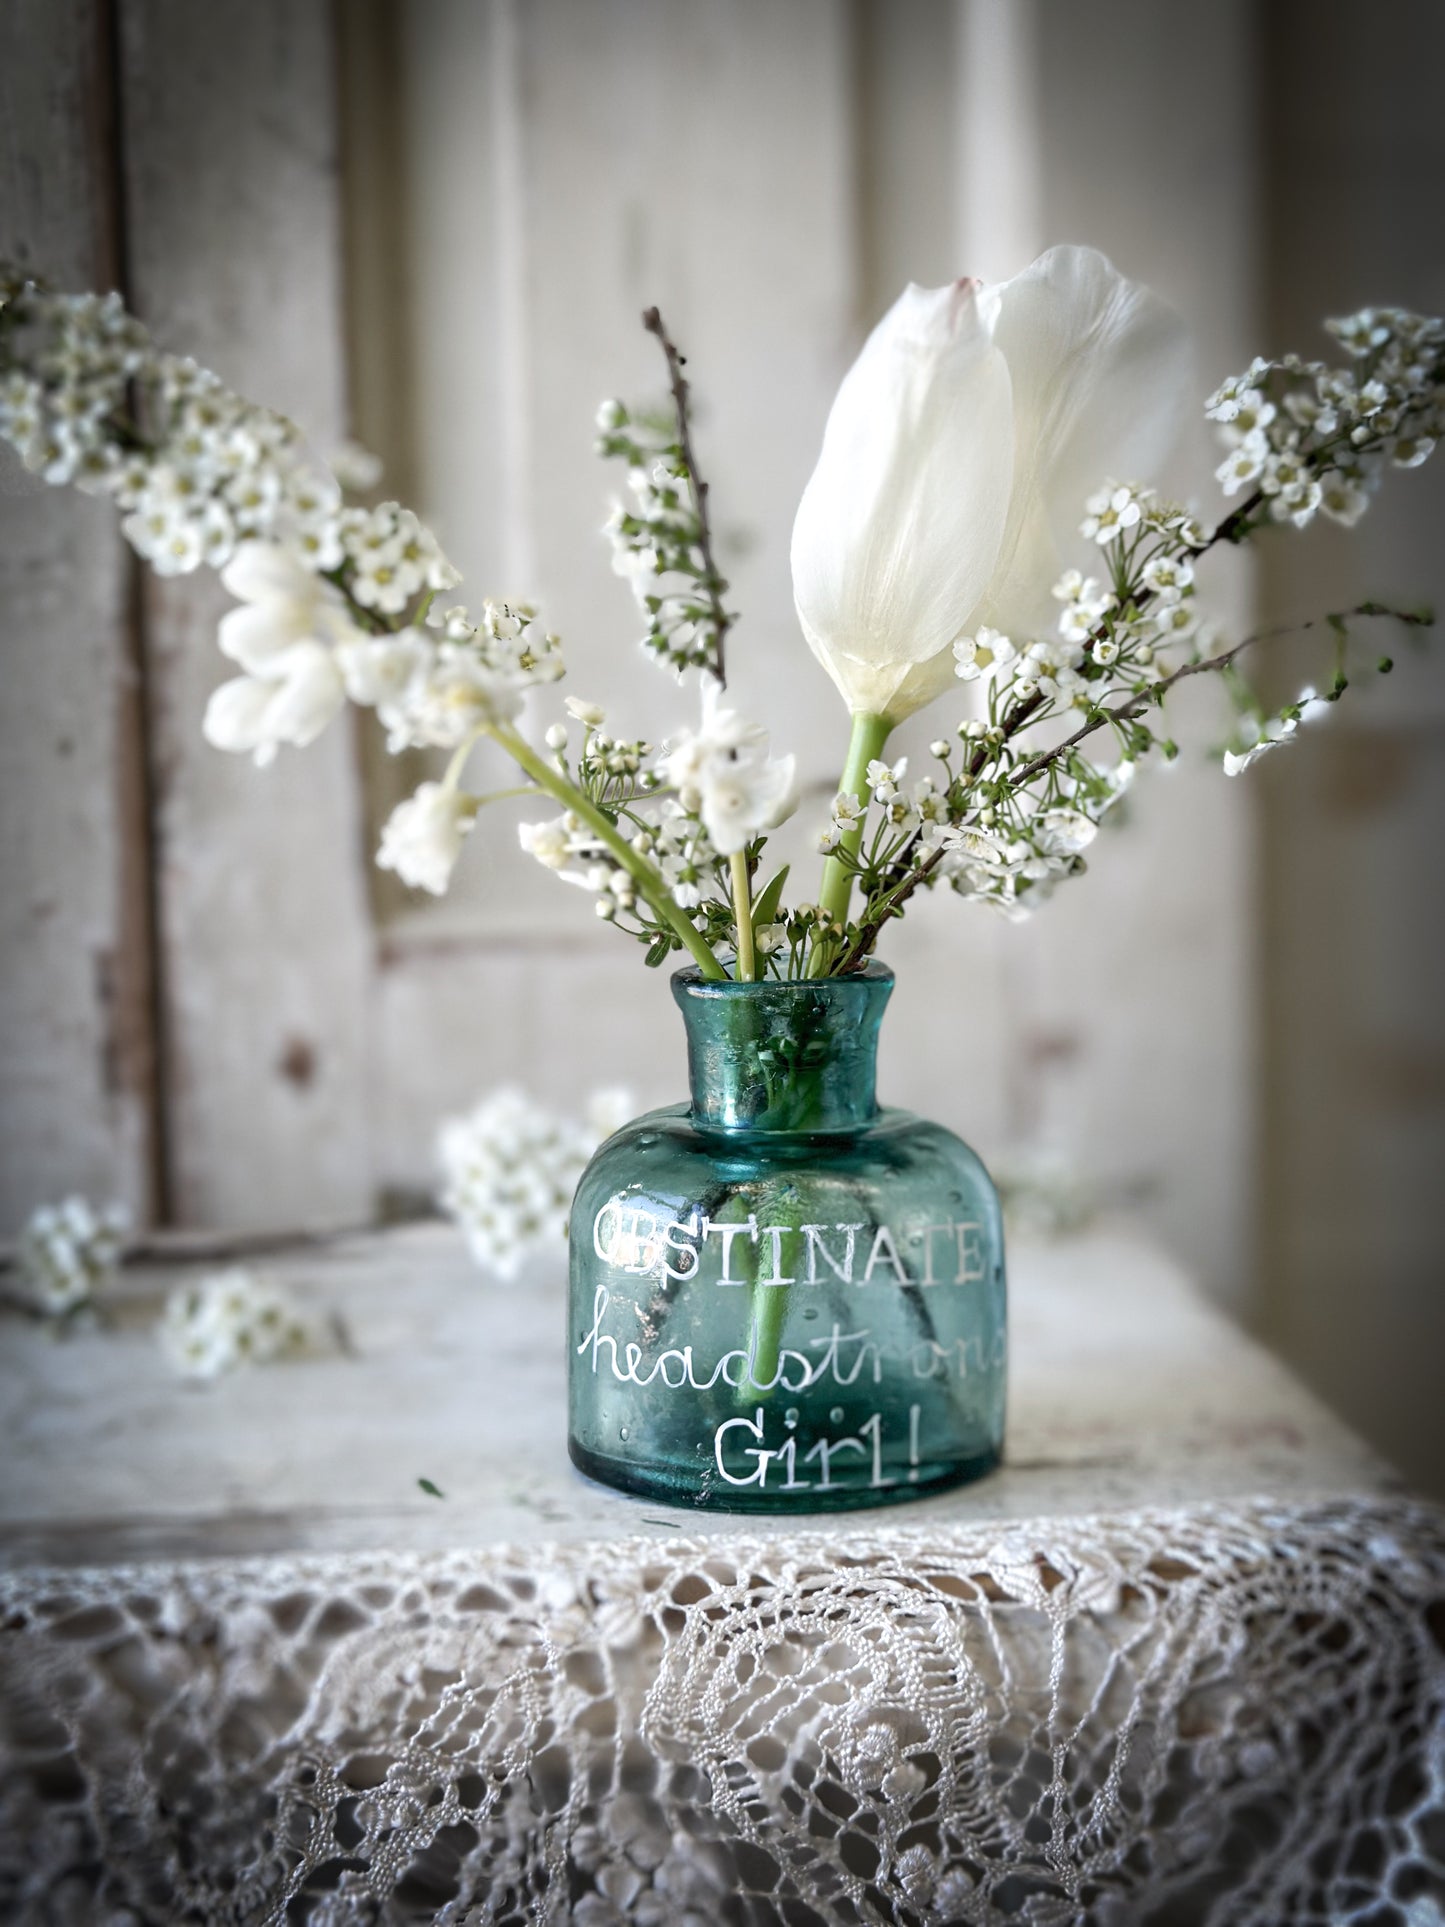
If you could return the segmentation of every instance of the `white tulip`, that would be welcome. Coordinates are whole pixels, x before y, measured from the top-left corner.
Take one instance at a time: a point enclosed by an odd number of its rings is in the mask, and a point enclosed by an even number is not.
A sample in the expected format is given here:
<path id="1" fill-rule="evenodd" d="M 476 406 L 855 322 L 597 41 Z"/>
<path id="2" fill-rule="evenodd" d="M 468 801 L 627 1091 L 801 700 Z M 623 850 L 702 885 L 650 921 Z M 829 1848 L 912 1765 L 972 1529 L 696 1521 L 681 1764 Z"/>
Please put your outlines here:
<path id="1" fill-rule="evenodd" d="M 1088 248 L 1060 247 L 999 287 L 967 279 L 936 291 L 910 286 L 876 328 L 840 388 L 826 426 L 820 459 L 800 502 L 791 545 L 795 600 L 804 635 L 854 713 L 897 723 L 947 688 L 954 672 L 953 643 L 986 625 L 1014 637 L 1050 628 L 1050 590 L 1073 547 L 1084 500 L 1106 480 L 1146 474 L 1168 453 L 1189 371 L 1184 325 L 1156 295 L 1120 276 L 1104 256 Z"/>

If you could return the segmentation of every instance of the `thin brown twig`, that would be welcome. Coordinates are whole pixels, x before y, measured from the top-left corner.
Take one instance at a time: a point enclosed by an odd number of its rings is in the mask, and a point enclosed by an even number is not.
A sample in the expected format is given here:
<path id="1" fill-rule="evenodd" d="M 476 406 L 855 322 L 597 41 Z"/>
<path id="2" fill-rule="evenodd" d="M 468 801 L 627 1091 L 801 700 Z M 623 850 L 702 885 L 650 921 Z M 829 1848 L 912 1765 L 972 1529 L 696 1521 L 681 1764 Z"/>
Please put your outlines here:
<path id="1" fill-rule="evenodd" d="M 691 388 L 682 371 L 685 359 L 670 337 L 656 305 L 645 310 L 642 317 L 644 327 L 658 338 L 666 357 L 677 420 L 679 444 L 693 493 L 699 527 L 698 542 L 704 565 L 703 585 L 711 608 L 715 654 L 714 673 L 725 688 L 724 639 L 733 619 L 723 606 L 722 593 L 726 586 L 714 559 L 708 511 L 709 486 L 698 469 L 691 437 L 688 399 Z"/>
<path id="2" fill-rule="evenodd" d="M 1400 610 L 1367 600 L 1350 608 L 1307 619 L 1280 624 L 1247 637 L 1218 654 L 1181 665 L 1176 671 L 1114 710 L 1101 706 L 1075 732 L 1011 772 L 1011 781 L 1017 786 L 1031 779 L 1100 727 L 1132 721 L 1150 707 L 1157 705 L 1174 685 L 1192 676 L 1226 668 L 1243 652 L 1255 645 L 1361 617 L 1389 616 L 1411 626 L 1427 626 L 1432 618 L 1425 612 Z"/>

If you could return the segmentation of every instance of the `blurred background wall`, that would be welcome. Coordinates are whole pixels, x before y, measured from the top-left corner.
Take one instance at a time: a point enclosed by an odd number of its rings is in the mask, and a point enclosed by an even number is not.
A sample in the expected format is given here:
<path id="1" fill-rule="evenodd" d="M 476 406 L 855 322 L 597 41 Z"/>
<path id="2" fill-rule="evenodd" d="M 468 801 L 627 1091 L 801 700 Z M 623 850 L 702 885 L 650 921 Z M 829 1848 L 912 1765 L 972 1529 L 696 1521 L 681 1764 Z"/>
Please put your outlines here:
<path id="1" fill-rule="evenodd" d="M 1445 61 L 1445 11 L 1425 0 L 1175 4 L 1175 0 L 278 0 L 274 0 L 12 0 L 0 13 L 0 246 L 66 286 L 120 286 L 159 336 L 300 421 L 324 454 L 350 429 L 385 459 L 387 487 L 435 524 L 472 595 L 530 596 L 568 644 L 572 688 L 654 736 L 678 716 L 675 690 L 637 654 L 633 611 L 597 531 L 619 478 L 590 453 L 597 400 L 661 396 L 660 368 L 638 312 L 657 301 L 691 356 L 704 462 L 739 610 L 736 692 L 799 751 L 811 793 L 790 834 L 800 862 L 834 785 L 845 721 L 791 616 L 787 538 L 834 388 L 866 331 L 906 281 L 1011 275 L 1053 240 L 1089 241 L 1168 296 L 1195 327 L 1201 396 L 1258 350 L 1321 352 L 1320 317 L 1372 301 L 1445 309 L 1445 137 L 1416 80 Z M 682 1092 L 682 1042 L 663 982 L 513 847 L 509 821 L 474 839 L 451 898 L 421 904 L 371 867 L 377 824 L 411 772 L 345 725 L 261 774 L 204 746 L 198 718 L 223 665 L 210 640 L 224 597 L 210 578 L 160 584 L 132 563 L 105 504 L 37 489 L 8 457 L 0 467 L 5 702 L 0 717 L 0 1088 L 5 1226 L 67 1189 L 128 1198 L 141 1218 L 221 1227 L 354 1221 L 430 1186 L 436 1121 L 506 1079 L 560 1105 L 615 1081 L 652 1103 Z M 1230 784 L 1209 755 L 1223 717 L 1197 684 L 1175 720 L 1185 756 L 1140 784 L 1125 833 L 1101 840 L 1090 875 L 1023 928 L 941 899 L 911 913 L 890 952 L 903 984 L 885 1029 L 884 1095 L 952 1122 L 990 1158 L 1056 1156 L 1171 1247 L 1207 1289 L 1263 1332 L 1414 1477 L 1445 1491 L 1440 1382 L 1445 1274 L 1432 1203 L 1445 1167 L 1440 828 L 1445 822 L 1445 666 L 1398 649 L 1399 673 L 1359 690 L 1306 743 Z M 1315 612 L 1373 593 L 1440 599 L 1445 463 L 1392 481 L 1361 529 L 1283 536 L 1209 565 L 1211 601 L 1230 626 Z M 1171 485 L 1215 510 L 1212 440 L 1196 420 Z M 1281 696 L 1315 671 L 1304 655 L 1279 656 Z M 920 746 L 950 717 L 918 718 Z"/>

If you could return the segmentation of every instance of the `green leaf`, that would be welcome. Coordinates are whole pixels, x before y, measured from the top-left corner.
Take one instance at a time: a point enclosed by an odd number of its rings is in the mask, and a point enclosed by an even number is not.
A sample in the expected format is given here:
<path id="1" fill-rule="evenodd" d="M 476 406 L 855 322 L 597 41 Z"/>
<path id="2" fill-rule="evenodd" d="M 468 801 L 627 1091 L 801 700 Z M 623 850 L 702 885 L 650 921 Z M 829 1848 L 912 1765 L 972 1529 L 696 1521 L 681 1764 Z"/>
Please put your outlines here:
<path id="1" fill-rule="evenodd" d="M 755 900 L 752 907 L 752 917 L 755 927 L 770 924 L 777 921 L 784 887 L 788 878 L 790 866 L 784 865 L 765 887 Z"/>
<path id="2" fill-rule="evenodd" d="M 661 933 L 652 941 L 645 958 L 646 967 L 657 968 L 665 961 L 672 948 L 671 938 L 667 933 Z"/>
<path id="3" fill-rule="evenodd" d="M 443 1499 L 445 1495 L 434 1482 L 427 1478 L 423 1477 L 417 1480 L 418 1487 L 426 1494 L 437 1499 Z"/>

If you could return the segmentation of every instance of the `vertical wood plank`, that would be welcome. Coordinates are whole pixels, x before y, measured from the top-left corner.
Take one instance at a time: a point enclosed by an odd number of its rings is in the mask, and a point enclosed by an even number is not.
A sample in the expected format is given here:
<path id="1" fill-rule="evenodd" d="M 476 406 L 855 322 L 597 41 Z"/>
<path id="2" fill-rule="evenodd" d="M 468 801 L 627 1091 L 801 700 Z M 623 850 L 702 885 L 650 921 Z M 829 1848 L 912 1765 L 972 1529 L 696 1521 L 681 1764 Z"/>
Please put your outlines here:
<path id="1" fill-rule="evenodd" d="M 208 574 L 145 586 L 160 778 L 159 839 L 172 1182 L 179 1221 L 238 1226 L 361 1217 L 371 1194 L 365 1095 L 365 1045 L 370 936 L 361 871 L 359 791 L 352 738 L 342 722 L 306 752 L 284 752 L 269 772 L 211 750 L 199 733 L 207 693 L 230 670 L 215 648 L 215 625 L 228 599 Z M 324 454 L 345 431 L 332 17 L 323 0 L 224 0 L 199 8 L 180 0 L 124 0 L 121 17 L 126 191 L 136 305 L 159 339 L 212 367 L 241 392 L 292 415 Z"/>
<path id="2" fill-rule="evenodd" d="M 1280 769 L 1263 766 L 1265 1026 L 1264 1036 L 1266 1328 L 1296 1367 L 1424 1488 L 1445 1495 L 1445 1446 L 1437 1368 L 1445 1342 L 1438 1193 L 1445 1156 L 1445 1022 L 1440 991 L 1445 925 L 1439 854 L 1445 811 L 1445 664 L 1437 632 L 1422 650 L 1381 629 L 1377 645 L 1399 664 L 1386 680 L 1362 672 L 1340 706 Z M 1398 0 L 1379 14 L 1290 3 L 1268 10 L 1270 349 L 1333 356 L 1319 321 L 1373 303 L 1445 312 L 1445 251 L 1438 214 L 1445 177 L 1445 128 L 1404 103 L 1398 49 L 1407 46 L 1412 73 L 1436 73 L 1445 57 L 1445 14 L 1422 0 Z M 1379 501 L 1352 533 L 1329 527 L 1271 545 L 1263 578 L 1269 618 L 1278 621 L 1372 596 L 1445 606 L 1445 467 L 1438 452 L 1423 470 L 1386 476 Z M 1303 651 L 1289 663 L 1286 698 L 1318 667 L 1318 654 Z"/>
<path id="3" fill-rule="evenodd" d="M 156 1201 L 146 819 L 140 696 L 131 617 L 132 566 L 109 504 L 34 482 L 8 447 L 0 455 L 0 647 L 6 693 L 0 708 L 0 1186 L 0 1231 L 12 1231 L 32 1208 L 76 1188 L 99 1200 L 121 1199 L 143 1223 Z M 19 0 L 0 12 L 0 247 L 62 288 L 113 287 L 119 280 L 107 10 L 93 0 Z"/>

